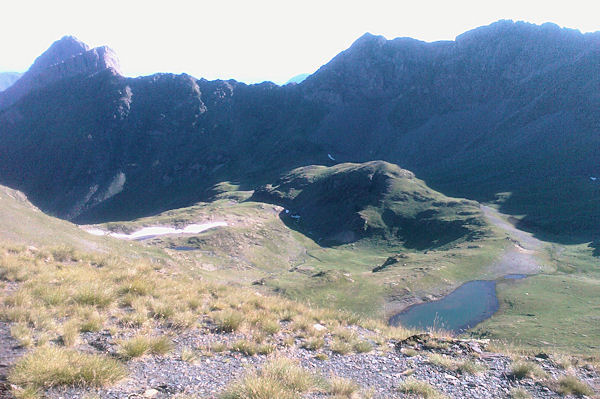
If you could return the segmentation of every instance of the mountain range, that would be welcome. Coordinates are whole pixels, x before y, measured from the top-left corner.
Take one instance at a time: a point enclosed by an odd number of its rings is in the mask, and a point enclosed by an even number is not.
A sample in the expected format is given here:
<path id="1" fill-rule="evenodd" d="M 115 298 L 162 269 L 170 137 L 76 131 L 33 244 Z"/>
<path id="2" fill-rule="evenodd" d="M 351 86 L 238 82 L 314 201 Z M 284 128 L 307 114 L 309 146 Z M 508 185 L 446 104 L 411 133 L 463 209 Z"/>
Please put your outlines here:
<path id="1" fill-rule="evenodd" d="M 70 36 L 55 42 L 16 83 L 0 94 L 0 183 L 24 191 L 36 206 L 51 214 L 81 223 L 131 219 L 207 200 L 214 196 L 216 183 L 231 182 L 261 193 L 297 168 L 382 160 L 411 171 L 434 189 L 446 195 L 499 204 L 501 211 L 521 216 L 520 227 L 557 240 L 586 241 L 600 234 L 600 73 L 600 33 L 586 34 L 549 24 L 535 25 L 505 20 L 464 33 L 452 41 L 428 43 L 408 38 L 387 39 L 367 33 L 299 84 L 280 86 L 267 82 L 252 86 L 231 80 L 208 81 L 187 75 L 160 74 L 136 78 L 121 76 L 115 54 L 106 47 L 92 49 Z"/>

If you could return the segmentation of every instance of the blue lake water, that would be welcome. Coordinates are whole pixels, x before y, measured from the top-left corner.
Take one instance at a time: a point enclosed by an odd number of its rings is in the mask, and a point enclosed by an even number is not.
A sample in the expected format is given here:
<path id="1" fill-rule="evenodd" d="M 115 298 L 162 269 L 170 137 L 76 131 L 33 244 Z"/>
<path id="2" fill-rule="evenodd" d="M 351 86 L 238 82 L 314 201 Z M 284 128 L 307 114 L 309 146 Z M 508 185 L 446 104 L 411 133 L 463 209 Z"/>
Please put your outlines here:
<path id="1" fill-rule="evenodd" d="M 405 327 L 422 329 L 435 328 L 441 328 L 459 333 L 472 327 L 493 315 L 499 309 L 499 304 L 495 290 L 497 281 L 489 281 L 477 280 L 465 283 L 454 291 L 440 300 L 414 305 L 400 313 L 393 316 L 390 320 L 390 325 L 401 325 Z"/>

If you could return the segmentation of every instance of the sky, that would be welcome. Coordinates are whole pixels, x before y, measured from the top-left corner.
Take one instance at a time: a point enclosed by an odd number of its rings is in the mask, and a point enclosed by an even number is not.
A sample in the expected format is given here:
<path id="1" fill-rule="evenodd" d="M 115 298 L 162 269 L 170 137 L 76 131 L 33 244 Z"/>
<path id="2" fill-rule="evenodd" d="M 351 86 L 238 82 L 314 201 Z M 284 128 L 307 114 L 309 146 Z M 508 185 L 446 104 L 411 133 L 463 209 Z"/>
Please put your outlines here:
<path id="1" fill-rule="evenodd" d="M 234 79 L 249 83 L 269 80 L 281 84 L 297 74 L 313 72 L 366 32 L 391 38 L 407 36 L 426 41 L 451 40 L 465 31 L 503 19 L 521 20 L 538 24 L 549 22 L 586 32 L 600 31 L 600 0 L 545 1 L 529 0 L 456 0 L 452 1 L 402 0 L 317 0 L 170 0 L 166 1 L 108 0 L 91 1 L 87 0 L 11 0 L 0 5 L 0 71 L 25 71 L 37 57 L 55 41 L 65 35 L 73 35 L 92 47 L 109 45 L 119 57 L 123 74 L 127 76 L 147 75 L 158 72 L 187 73 L 198 78 L 217 79 Z"/>

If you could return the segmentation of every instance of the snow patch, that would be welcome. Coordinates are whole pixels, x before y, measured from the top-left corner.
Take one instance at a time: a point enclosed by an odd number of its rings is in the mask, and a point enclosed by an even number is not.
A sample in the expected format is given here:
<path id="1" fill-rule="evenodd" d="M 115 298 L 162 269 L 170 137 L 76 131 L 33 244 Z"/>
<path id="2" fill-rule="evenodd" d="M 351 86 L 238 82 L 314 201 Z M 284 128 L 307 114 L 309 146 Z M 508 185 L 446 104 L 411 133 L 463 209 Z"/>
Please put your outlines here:
<path id="1" fill-rule="evenodd" d="M 102 236 L 107 234 L 107 232 L 100 229 L 94 228 L 86 228 L 85 231 L 93 235 L 98 236 Z"/>
<path id="2" fill-rule="evenodd" d="M 117 233 L 105 231 L 95 228 L 84 228 L 85 231 L 91 234 L 99 236 L 105 235 L 120 239 L 133 240 L 138 240 L 161 235 L 174 234 L 196 234 L 217 227 L 227 226 L 227 222 L 210 222 L 212 223 L 196 224 L 191 224 L 182 229 L 177 229 L 170 227 L 161 226 L 145 227 L 131 234 Z"/>

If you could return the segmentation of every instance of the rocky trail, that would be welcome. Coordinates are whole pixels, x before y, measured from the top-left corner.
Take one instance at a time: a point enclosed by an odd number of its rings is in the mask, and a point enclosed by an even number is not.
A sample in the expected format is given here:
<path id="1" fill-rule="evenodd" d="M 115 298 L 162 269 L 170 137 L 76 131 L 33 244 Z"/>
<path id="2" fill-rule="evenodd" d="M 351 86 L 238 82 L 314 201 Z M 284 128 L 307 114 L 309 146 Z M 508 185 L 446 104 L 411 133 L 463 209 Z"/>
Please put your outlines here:
<path id="1" fill-rule="evenodd" d="M 481 209 L 489 222 L 506 233 L 508 239 L 511 243 L 497 261 L 492 264 L 491 269 L 493 273 L 499 277 L 509 274 L 536 274 L 542 271 L 543 266 L 537 256 L 545 244 L 536 238 L 531 234 L 518 229 L 507 221 L 503 219 L 499 213 L 489 206 L 481 205 Z"/>
<path id="2" fill-rule="evenodd" d="M 7 380 L 9 369 L 16 360 L 16 359 L 24 354 L 25 348 L 20 347 L 15 339 L 10 335 L 10 323 L 0 321 L 0 399 L 5 398 L 11 398 L 10 391 L 10 387 Z M 3 297 L 12 293 L 17 289 L 17 284 L 13 283 L 7 283 L 4 287 L 0 289 L 0 297 Z"/>
<path id="3" fill-rule="evenodd" d="M 103 398 L 167 398 L 179 395 L 203 398 L 217 398 L 227 385 L 254 369 L 259 368 L 271 357 L 280 356 L 296 360 L 302 367 L 325 377 L 338 376 L 350 379 L 375 398 L 397 398 L 408 397 L 399 391 L 399 386 L 409 378 L 430 383 L 440 394 L 450 398 L 509 398 L 516 388 L 524 389 L 534 398 L 554 398 L 565 397 L 556 392 L 555 381 L 569 372 L 588 384 L 598 387 L 600 383 L 600 373 L 590 365 L 564 370 L 544 353 L 531 357 L 529 361 L 540 367 L 548 375 L 544 380 L 529 378 L 518 379 L 513 376 L 511 358 L 505 355 L 487 351 L 485 341 L 472 341 L 447 338 L 435 338 L 427 334 L 422 334 L 400 341 L 391 340 L 367 353 L 336 354 L 326 347 L 318 352 L 302 348 L 299 339 L 291 346 L 285 346 L 286 334 L 279 333 L 273 337 L 278 342 L 276 351 L 269 355 L 255 355 L 249 356 L 233 351 L 211 352 L 204 349 L 215 343 L 230 344 L 244 336 L 238 333 L 223 334 L 198 331 L 192 331 L 173 338 L 176 347 L 169 355 L 162 357 L 151 356 L 129 361 L 127 365 L 131 376 L 111 388 L 95 390 L 83 390 L 79 388 L 55 388 L 45 392 L 48 398 L 78 398 L 85 394 L 93 394 Z M 86 334 L 84 346 L 91 350 L 115 353 L 114 341 L 107 331 L 102 333 Z M 480 371 L 473 373 L 461 371 L 455 367 L 436 364 L 435 357 L 440 355 L 454 364 L 472 363 Z M 191 348 L 199 353 L 195 359 L 182 360 L 182 353 Z M 314 391 L 304 397 L 313 398 L 329 397 L 325 392 Z M 359 335 L 367 334 L 364 330 L 357 328 L 355 332 Z M 326 344 L 330 339 L 329 335 L 325 334 Z M 317 357 L 317 352 L 325 356 Z"/>

